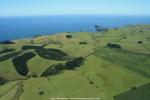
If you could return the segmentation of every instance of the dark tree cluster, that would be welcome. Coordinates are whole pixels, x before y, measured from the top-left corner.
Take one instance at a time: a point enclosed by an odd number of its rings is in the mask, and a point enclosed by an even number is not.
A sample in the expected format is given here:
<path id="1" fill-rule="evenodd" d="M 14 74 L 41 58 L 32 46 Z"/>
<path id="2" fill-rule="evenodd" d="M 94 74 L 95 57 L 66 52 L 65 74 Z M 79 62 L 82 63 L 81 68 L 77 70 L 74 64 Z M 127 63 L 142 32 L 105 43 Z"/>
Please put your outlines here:
<path id="1" fill-rule="evenodd" d="M 0 54 L 6 53 L 9 52 L 15 51 L 15 49 L 5 49 L 1 51 L 0 50 Z"/>
<path id="2" fill-rule="evenodd" d="M 54 75 L 60 73 L 64 70 L 66 69 L 67 70 L 72 70 L 76 68 L 77 67 L 79 67 L 84 64 L 84 60 L 86 60 L 82 57 L 80 57 L 76 58 L 72 59 L 74 60 L 68 61 L 64 64 L 60 64 L 62 63 L 54 65 L 53 65 L 49 67 L 46 71 L 42 73 L 41 77 L 46 77 L 52 75 Z"/>
<path id="3" fill-rule="evenodd" d="M 35 52 L 41 57 L 47 59 L 53 60 L 62 61 L 69 60 L 70 58 L 70 56 L 69 56 L 65 53 L 60 50 L 56 49 L 50 49 L 38 48 L 40 49 L 36 49 Z"/>
<path id="4" fill-rule="evenodd" d="M 24 46 L 23 45 L 22 50 L 34 49 L 37 54 L 41 57 L 45 59 L 53 60 L 62 61 L 71 59 L 71 57 L 65 53 L 58 49 L 46 49 L 42 47 L 44 46 Z"/>
<path id="5" fill-rule="evenodd" d="M 66 38 L 72 38 L 72 35 L 68 34 L 67 36 L 66 34 Z"/>
<path id="6" fill-rule="evenodd" d="M 138 32 L 142 33 L 144 31 L 141 30 Z"/>
<path id="7" fill-rule="evenodd" d="M 16 71 L 20 74 L 24 76 L 27 76 L 28 72 L 27 61 L 35 56 L 35 54 L 31 52 L 27 52 L 29 53 L 26 53 L 22 55 L 15 57 L 12 61 L 15 67 Z"/>
<path id="8" fill-rule="evenodd" d="M 89 81 L 90 84 L 94 84 L 94 82 L 93 81 Z"/>
<path id="9" fill-rule="evenodd" d="M 0 42 L 0 44 L 14 44 L 16 43 L 8 40 L 6 41 L 4 41 Z"/>
<path id="10" fill-rule="evenodd" d="M 142 41 L 138 41 L 138 44 L 142 44 L 143 42 Z"/>
<path id="11" fill-rule="evenodd" d="M 72 60 L 67 62 L 66 65 L 66 69 L 74 69 L 75 67 L 79 67 L 84 64 L 84 60 L 86 60 L 82 57 L 77 57 L 79 58 L 75 58 Z"/>
<path id="12" fill-rule="evenodd" d="M 40 35 L 35 35 L 34 38 L 36 38 L 41 36 L 43 35 L 38 34 Z"/>
<path id="13" fill-rule="evenodd" d="M 123 39 L 126 39 L 128 37 L 123 37 Z"/>
<path id="14" fill-rule="evenodd" d="M 80 41 L 79 44 L 84 45 L 85 44 L 86 46 L 87 42 L 88 41 Z"/>
<path id="15" fill-rule="evenodd" d="M 132 89 L 130 90 L 137 90 L 138 88 L 134 86 L 130 88 Z"/>
<path id="16" fill-rule="evenodd" d="M 40 90 L 39 93 L 39 95 L 44 95 L 44 91 Z"/>
<path id="17" fill-rule="evenodd" d="M 27 46 L 23 46 L 22 49 L 23 50 L 36 49 L 42 48 L 39 46 L 35 46 L 25 45 Z"/>
<path id="18" fill-rule="evenodd" d="M 123 49 L 122 48 L 120 45 L 116 44 L 108 43 L 106 47 L 111 48 Z"/>
<path id="19" fill-rule="evenodd" d="M 102 26 L 96 25 L 95 24 L 95 28 L 97 32 L 105 32 L 109 30 L 108 28 L 103 28 Z"/>
<path id="20" fill-rule="evenodd" d="M 116 27 L 113 29 L 118 30 L 118 28 Z"/>
<path id="21" fill-rule="evenodd" d="M 4 56 L 0 56 L 0 62 L 7 60 L 16 56 L 22 53 L 21 51 L 16 51 L 18 52 L 15 52 L 3 55 Z"/>
<path id="22" fill-rule="evenodd" d="M 53 65 L 49 67 L 46 71 L 42 73 L 41 77 L 46 77 L 52 75 L 56 75 L 54 74 L 62 73 L 60 72 L 64 69 L 64 65 L 62 64 L 55 64 L 57 65 Z"/>
<path id="23" fill-rule="evenodd" d="M 0 77 L 0 85 L 3 85 L 8 82 L 8 80 L 2 77 Z"/>

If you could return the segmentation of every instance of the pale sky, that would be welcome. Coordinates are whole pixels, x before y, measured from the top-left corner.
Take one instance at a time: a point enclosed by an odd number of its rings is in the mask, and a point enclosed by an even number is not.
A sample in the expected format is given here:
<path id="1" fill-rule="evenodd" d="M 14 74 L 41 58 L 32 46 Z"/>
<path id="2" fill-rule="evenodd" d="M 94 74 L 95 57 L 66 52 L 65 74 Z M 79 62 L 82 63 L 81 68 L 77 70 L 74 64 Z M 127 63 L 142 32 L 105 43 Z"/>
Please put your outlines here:
<path id="1" fill-rule="evenodd" d="M 88 14 L 92 15 L 93 14 L 99 14 L 103 15 L 107 14 L 114 15 L 150 15 L 150 0 L 0 0 L 0 16 L 25 16 L 44 15 L 69 15 Z"/>

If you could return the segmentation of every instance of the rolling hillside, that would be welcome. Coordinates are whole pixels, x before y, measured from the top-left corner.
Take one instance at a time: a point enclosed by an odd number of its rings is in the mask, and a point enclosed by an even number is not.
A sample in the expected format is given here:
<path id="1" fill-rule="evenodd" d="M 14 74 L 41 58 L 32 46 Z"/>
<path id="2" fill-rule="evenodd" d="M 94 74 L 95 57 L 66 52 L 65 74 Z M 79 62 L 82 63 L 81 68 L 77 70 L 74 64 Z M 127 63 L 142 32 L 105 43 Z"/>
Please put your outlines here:
<path id="1" fill-rule="evenodd" d="M 33 38 L 25 39 L 21 39 L 12 41 L 12 43 L 8 42 L 0 44 L 0 100 L 50 100 L 57 97 L 62 98 L 79 98 L 83 97 L 88 98 L 100 98 L 100 100 L 150 100 L 149 92 L 150 94 L 150 25 L 130 25 L 123 27 L 117 28 L 113 28 L 103 32 L 93 33 L 88 32 L 66 33 L 60 33 L 52 35 L 40 35 Z"/>

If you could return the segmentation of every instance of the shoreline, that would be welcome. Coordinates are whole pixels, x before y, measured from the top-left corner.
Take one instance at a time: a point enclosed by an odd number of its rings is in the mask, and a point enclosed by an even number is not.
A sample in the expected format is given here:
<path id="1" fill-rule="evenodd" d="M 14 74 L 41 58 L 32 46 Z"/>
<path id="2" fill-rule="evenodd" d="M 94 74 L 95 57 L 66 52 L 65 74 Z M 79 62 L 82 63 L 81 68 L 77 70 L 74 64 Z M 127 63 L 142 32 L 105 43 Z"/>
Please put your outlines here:
<path id="1" fill-rule="evenodd" d="M 78 31 L 74 32 L 60 32 L 52 33 L 48 33 L 34 34 L 33 36 L 33 34 L 23 37 L 25 36 L 16 38 L 1 40 L 0 38 L 0 42 L 11 41 L 21 40 L 26 39 L 32 39 L 37 36 L 39 35 L 42 36 L 48 36 L 46 35 L 50 36 L 48 35 L 53 35 L 61 33 L 75 33 L 80 32 L 82 31 Z M 116 28 L 120 29 L 121 28 L 125 28 L 129 26 L 141 26 L 145 25 L 143 26 L 147 25 L 145 26 L 149 25 L 150 25 L 150 24 L 127 24 L 129 25 L 124 25 L 117 27 L 113 26 L 115 27 L 107 27 L 105 28 L 111 29 L 115 29 Z M 95 31 L 83 31 L 81 32 L 95 33 L 97 32 Z M 93 25 L 93 27 L 94 27 L 94 26 Z"/>

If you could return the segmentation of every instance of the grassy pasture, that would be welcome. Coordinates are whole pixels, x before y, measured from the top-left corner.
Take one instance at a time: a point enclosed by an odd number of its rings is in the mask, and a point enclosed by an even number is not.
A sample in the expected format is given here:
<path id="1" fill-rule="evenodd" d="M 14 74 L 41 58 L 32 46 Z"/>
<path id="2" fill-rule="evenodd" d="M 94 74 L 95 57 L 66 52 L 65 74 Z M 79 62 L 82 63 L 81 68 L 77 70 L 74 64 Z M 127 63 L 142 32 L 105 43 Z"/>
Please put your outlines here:
<path id="1" fill-rule="evenodd" d="M 100 57 L 111 62 L 111 63 L 124 67 L 128 69 L 136 72 L 146 77 L 150 78 L 150 56 L 142 54 L 139 54 L 128 51 L 116 49 L 103 48 L 99 48 L 98 50 L 97 48 L 95 55 L 98 57 Z M 99 52 L 104 52 L 102 53 Z"/>
<path id="2" fill-rule="evenodd" d="M 16 50 L 12 52 L 7 52 L 0 54 L 0 59 L 4 59 L 0 61 L 0 76 L 10 80 L 7 84 L 0 85 L 0 100 L 48 100 L 55 97 L 66 97 L 70 98 L 75 97 L 97 97 L 103 100 L 115 100 L 114 96 L 117 96 L 118 100 L 124 100 L 121 98 L 126 98 L 131 95 L 135 93 L 134 97 L 138 97 L 143 93 L 145 94 L 149 92 L 149 88 L 142 89 L 144 85 L 150 83 L 150 62 L 149 58 L 150 50 L 150 40 L 147 38 L 150 37 L 150 25 L 129 25 L 129 26 L 117 28 L 118 29 L 110 29 L 106 32 L 94 33 L 85 32 L 69 33 L 62 33 L 51 35 L 39 36 L 32 38 L 28 39 L 24 39 L 14 40 L 15 44 L 0 44 L 0 51 L 11 48 Z M 47 69 L 54 65 L 61 64 L 59 63 L 65 64 L 69 60 L 62 61 L 58 61 L 55 59 L 47 59 L 42 56 L 52 55 L 54 52 L 49 53 L 51 50 L 60 50 L 62 54 L 66 54 L 71 57 L 85 57 L 85 61 L 83 65 L 73 70 L 65 70 L 64 68 L 62 72 L 55 75 L 44 77 L 40 77 Z M 33 74 L 37 77 L 24 77 L 18 74 L 13 64 L 12 59 L 16 56 L 20 56 L 29 52 L 36 54 L 33 58 L 27 60 L 26 64 L 28 68 L 28 74 Z M 42 48 L 43 46 L 43 50 L 46 50 L 46 53 L 40 51 L 41 56 L 33 49 L 21 49 L 25 46 L 34 46 Z M 116 49 L 106 48 L 108 43 L 117 44 L 123 48 L 119 50 Z M 139 87 L 136 92 L 130 91 L 133 87 Z M 22 52 L 17 55 L 12 55 L 12 53 L 20 51 Z M 66 38 L 66 35 L 71 35 L 71 38 Z M 79 44 L 84 41 L 87 44 Z M 137 43 L 142 40 L 141 44 Z M 148 98 L 146 95 L 144 98 Z"/>
<path id="3" fill-rule="evenodd" d="M 149 100 L 150 98 L 149 92 L 150 94 L 149 89 L 150 91 L 150 83 L 147 84 L 139 87 L 135 87 L 137 88 L 134 90 L 130 90 L 126 92 L 124 92 L 120 94 L 115 96 L 115 100 Z"/>

